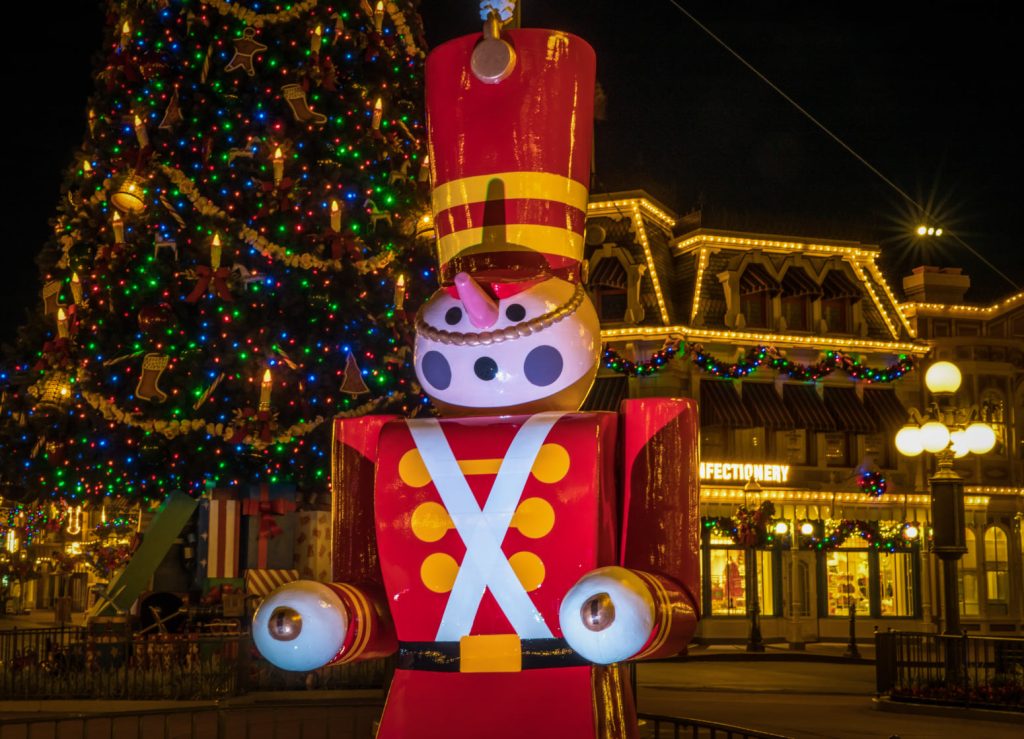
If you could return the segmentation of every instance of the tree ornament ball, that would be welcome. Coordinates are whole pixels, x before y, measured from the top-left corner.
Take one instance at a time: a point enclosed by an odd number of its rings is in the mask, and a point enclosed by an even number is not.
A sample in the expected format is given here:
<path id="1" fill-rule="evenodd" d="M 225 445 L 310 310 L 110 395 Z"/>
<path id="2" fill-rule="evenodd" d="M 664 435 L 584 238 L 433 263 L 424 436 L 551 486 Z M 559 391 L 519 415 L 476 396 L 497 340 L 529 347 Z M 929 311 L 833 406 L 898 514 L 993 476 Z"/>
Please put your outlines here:
<path id="1" fill-rule="evenodd" d="M 177 325 L 177 319 L 169 303 L 159 303 L 151 305 L 143 306 L 138 312 L 138 324 L 143 333 L 152 338 L 157 338 L 166 334 L 167 330 Z"/>

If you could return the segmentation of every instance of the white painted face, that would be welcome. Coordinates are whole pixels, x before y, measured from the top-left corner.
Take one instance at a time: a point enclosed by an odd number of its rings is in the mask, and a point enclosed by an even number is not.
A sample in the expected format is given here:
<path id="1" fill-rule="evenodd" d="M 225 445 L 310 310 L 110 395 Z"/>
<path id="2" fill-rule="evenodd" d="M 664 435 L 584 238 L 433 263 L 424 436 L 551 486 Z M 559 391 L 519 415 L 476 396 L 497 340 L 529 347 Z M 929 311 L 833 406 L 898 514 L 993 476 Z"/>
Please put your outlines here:
<path id="1" fill-rule="evenodd" d="M 493 343 L 442 343 L 418 332 L 415 345 L 415 371 L 424 390 L 444 415 L 477 415 L 538 412 L 548 410 L 577 410 L 583 402 L 596 374 L 600 350 L 599 321 L 592 305 L 586 295 L 576 311 L 546 328 L 540 328 L 530 335 Z M 515 295 L 498 301 L 497 321 L 487 328 L 475 327 L 463 302 L 442 289 L 433 295 L 423 309 L 423 321 L 432 328 L 465 334 L 493 332 L 537 318 L 566 304 L 573 295 L 576 286 L 560 278 L 551 278 Z"/>

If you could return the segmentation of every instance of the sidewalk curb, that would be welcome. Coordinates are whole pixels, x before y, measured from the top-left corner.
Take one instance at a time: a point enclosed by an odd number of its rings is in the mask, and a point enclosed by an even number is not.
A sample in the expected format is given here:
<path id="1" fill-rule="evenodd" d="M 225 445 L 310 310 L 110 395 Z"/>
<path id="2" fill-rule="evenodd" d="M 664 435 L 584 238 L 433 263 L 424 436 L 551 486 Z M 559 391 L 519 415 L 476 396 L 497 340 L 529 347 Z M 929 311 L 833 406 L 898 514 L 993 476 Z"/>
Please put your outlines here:
<path id="1" fill-rule="evenodd" d="M 705 661 L 758 662 L 766 661 L 775 662 L 799 662 L 862 665 L 874 665 L 877 660 L 870 658 L 849 658 L 836 655 L 815 654 L 810 652 L 803 652 L 795 651 L 791 653 L 748 653 L 742 652 L 713 654 L 692 654 L 668 660 L 657 660 L 669 662 Z"/>
<path id="2" fill-rule="evenodd" d="M 1019 712 L 991 710 L 978 708 L 969 708 L 902 701 L 895 701 L 886 697 L 877 697 L 872 699 L 873 709 L 880 712 L 887 712 L 931 716 L 946 718 L 956 718 L 1014 724 L 1024 726 L 1024 713 Z"/>

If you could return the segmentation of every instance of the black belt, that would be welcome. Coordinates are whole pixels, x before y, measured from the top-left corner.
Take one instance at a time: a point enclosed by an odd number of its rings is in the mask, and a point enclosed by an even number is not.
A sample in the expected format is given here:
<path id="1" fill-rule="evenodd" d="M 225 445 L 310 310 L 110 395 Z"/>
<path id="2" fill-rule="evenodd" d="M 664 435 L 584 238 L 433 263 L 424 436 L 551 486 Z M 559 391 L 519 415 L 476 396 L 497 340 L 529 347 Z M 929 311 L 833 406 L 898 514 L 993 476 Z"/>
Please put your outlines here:
<path id="1" fill-rule="evenodd" d="M 397 669 L 449 672 L 460 672 L 460 642 L 454 641 L 436 642 L 399 642 Z M 580 666 L 591 665 L 589 661 L 571 649 L 565 639 L 554 638 L 521 639 L 522 670 Z"/>

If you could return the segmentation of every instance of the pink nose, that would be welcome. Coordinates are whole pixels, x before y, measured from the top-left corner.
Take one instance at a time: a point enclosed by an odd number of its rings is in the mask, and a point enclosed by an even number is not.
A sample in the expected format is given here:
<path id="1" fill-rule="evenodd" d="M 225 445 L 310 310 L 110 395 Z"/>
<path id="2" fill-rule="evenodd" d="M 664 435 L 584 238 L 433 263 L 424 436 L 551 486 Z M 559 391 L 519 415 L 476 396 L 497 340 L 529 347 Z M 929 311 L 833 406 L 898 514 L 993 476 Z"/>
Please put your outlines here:
<path id="1" fill-rule="evenodd" d="M 454 284 L 461 300 L 474 327 L 478 329 L 486 329 L 494 325 L 498 317 L 498 305 L 468 273 L 460 272 L 454 277 Z"/>

